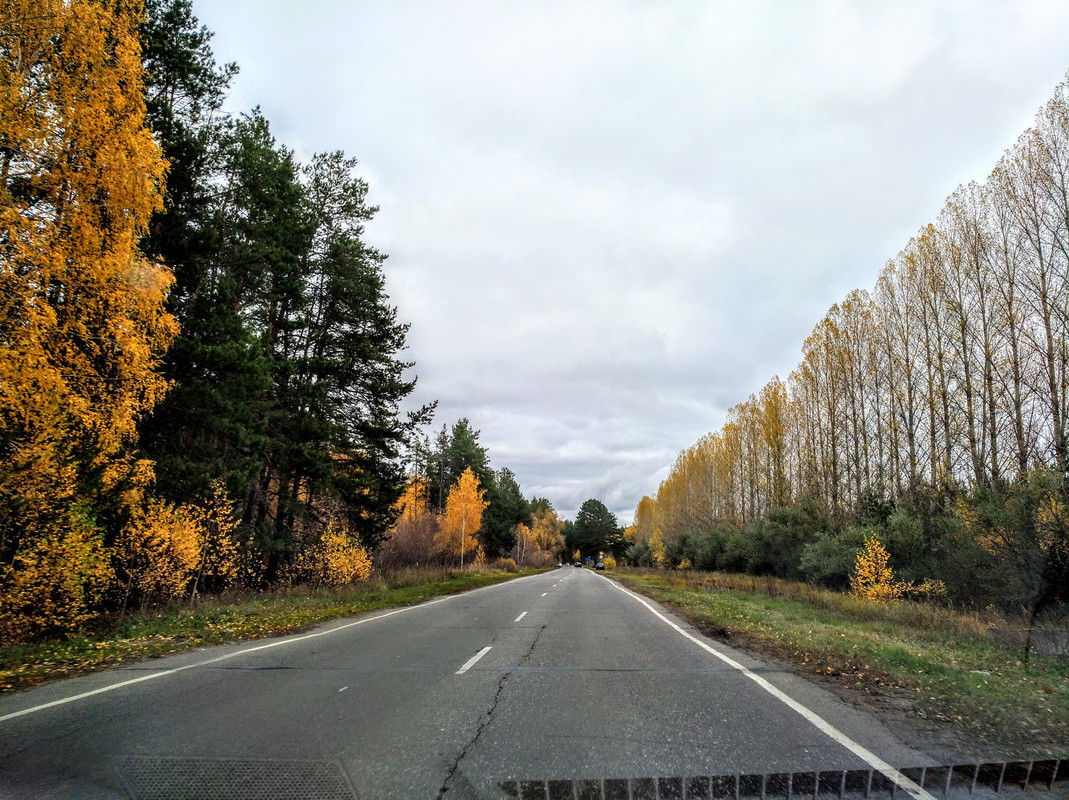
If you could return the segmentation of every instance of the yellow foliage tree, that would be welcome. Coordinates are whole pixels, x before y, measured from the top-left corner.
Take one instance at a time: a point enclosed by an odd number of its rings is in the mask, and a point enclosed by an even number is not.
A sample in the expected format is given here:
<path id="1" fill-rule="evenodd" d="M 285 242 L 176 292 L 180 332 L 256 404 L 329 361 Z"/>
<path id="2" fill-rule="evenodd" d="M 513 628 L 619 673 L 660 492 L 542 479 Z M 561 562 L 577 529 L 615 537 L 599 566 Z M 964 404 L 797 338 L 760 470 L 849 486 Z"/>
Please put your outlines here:
<path id="1" fill-rule="evenodd" d="M 226 588 L 235 578 L 238 567 L 238 552 L 234 536 L 237 525 L 233 502 L 227 497 L 224 482 L 218 480 L 213 483 L 213 496 L 206 506 L 192 509 L 199 526 L 199 556 L 193 588 L 194 594 L 203 588 L 216 591 Z"/>
<path id="2" fill-rule="evenodd" d="M 102 597 L 112 580 L 113 572 L 100 539 L 100 534 L 87 518 L 82 524 L 60 533 L 48 534 L 33 539 L 20 549 L 7 573 L 0 602 L 0 641 L 11 642 L 63 635 L 94 619 L 92 608 Z"/>
<path id="3" fill-rule="evenodd" d="M 887 551 L 875 536 L 866 537 L 864 548 L 857 554 L 854 570 L 850 580 L 852 592 L 856 597 L 876 602 L 899 599 L 909 588 L 909 584 L 895 581 L 892 570 L 888 563 L 889 557 Z"/>
<path id="4" fill-rule="evenodd" d="M 403 493 L 396 503 L 396 508 L 398 512 L 398 521 L 402 520 L 412 522 L 420 519 L 427 511 L 427 482 L 417 476 L 412 476 L 407 483 Z"/>
<path id="5" fill-rule="evenodd" d="M 370 555 L 357 539 L 331 521 L 327 526 L 317 544 L 302 551 L 294 566 L 294 574 L 301 579 L 309 580 L 317 584 L 340 585 L 365 581 L 372 575 L 373 567 Z"/>
<path id="6" fill-rule="evenodd" d="M 552 558 L 564 552 L 565 544 L 563 533 L 564 524 L 554 509 L 547 507 L 538 510 L 532 515 L 531 536 L 533 543 L 538 550 L 545 554 L 546 558 Z"/>
<path id="7" fill-rule="evenodd" d="M 430 562 L 435 556 L 435 540 L 438 529 L 437 521 L 428 508 L 426 482 L 417 476 L 410 476 L 403 493 L 395 505 L 397 516 L 389 535 L 375 556 L 380 564 L 390 567 Z"/>
<path id="8" fill-rule="evenodd" d="M 193 509 L 152 502 L 123 532 L 115 544 L 116 561 L 126 585 L 126 596 L 139 595 L 148 598 L 180 596 L 186 591 L 200 561 L 200 526 Z"/>
<path id="9" fill-rule="evenodd" d="M 232 536 L 236 526 L 232 504 L 226 496 L 222 481 L 213 484 L 213 497 L 206 507 L 180 506 L 154 502 L 138 513 L 117 540 L 113 553 L 128 598 L 132 593 L 148 598 L 180 596 L 188 590 L 195 594 L 205 585 L 215 590 L 224 588 L 232 581 L 237 571 L 237 548 Z"/>
<path id="10" fill-rule="evenodd" d="M 518 564 L 524 564 L 531 555 L 538 550 L 533 538 L 531 529 L 523 523 L 519 523 L 512 528 L 516 543 L 513 549 L 514 556 L 513 561 Z"/>
<path id="11" fill-rule="evenodd" d="M 0 564 L 0 617 L 10 618 L 27 592 L 40 592 L 41 604 L 57 610 L 49 625 L 73 629 L 89 618 L 103 573 L 94 566 L 104 559 L 100 535 L 87 531 L 93 517 L 75 509 L 89 508 L 117 520 L 128 516 L 123 509 L 141 503 L 142 491 L 152 477 L 151 463 L 135 461 L 126 451 L 139 417 L 160 400 L 167 386 L 154 369 L 177 329 L 163 305 L 173 276 L 164 266 L 139 257 L 137 244 L 159 202 L 165 165 L 145 123 L 138 2 L 106 3 L 99 0 L 9 0 L 0 7 L 0 237 Z M 68 598 L 56 606 L 54 593 Z"/>
<path id="12" fill-rule="evenodd" d="M 481 524 L 482 515 L 488 503 L 484 498 L 485 494 L 472 470 L 468 467 L 462 474 L 455 485 L 451 488 L 447 499 L 445 512 L 439 518 L 440 534 L 435 538 L 439 547 L 453 554 L 459 555 L 462 569 L 464 564 L 465 554 L 478 546 L 476 534 Z"/>
<path id="13" fill-rule="evenodd" d="M 652 534 L 648 540 L 649 546 L 650 554 L 655 565 L 659 567 L 664 564 L 666 548 L 663 540 L 660 526 L 654 525 Z"/>

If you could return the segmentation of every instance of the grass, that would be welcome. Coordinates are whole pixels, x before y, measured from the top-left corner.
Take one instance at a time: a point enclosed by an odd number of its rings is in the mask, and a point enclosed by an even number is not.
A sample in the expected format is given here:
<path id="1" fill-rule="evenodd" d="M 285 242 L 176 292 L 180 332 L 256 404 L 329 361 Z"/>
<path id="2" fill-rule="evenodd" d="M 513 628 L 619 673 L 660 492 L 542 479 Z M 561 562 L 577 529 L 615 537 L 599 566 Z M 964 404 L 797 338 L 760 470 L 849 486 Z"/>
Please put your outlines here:
<path id="1" fill-rule="evenodd" d="M 701 629 L 718 638 L 791 663 L 803 674 L 830 680 L 858 695 L 879 699 L 896 698 L 895 705 L 950 734 L 977 757 L 1069 756 L 1069 658 L 1033 655 L 1025 665 L 1021 648 L 996 641 L 986 632 L 996 624 L 996 619 L 912 602 L 872 603 L 844 594 L 780 580 L 733 575 L 624 570 L 613 575 L 625 585 L 653 599 L 671 605 Z"/>
<path id="2" fill-rule="evenodd" d="M 176 603 L 109 620 L 91 635 L 73 637 L 58 641 L 0 647 L 0 694 L 25 689 L 45 681 L 70 677 L 125 663 L 221 643 L 293 633 L 322 622 L 390 607 L 414 604 L 431 597 L 452 594 L 543 571 L 532 569 L 510 572 L 480 568 L 464 570 L 414 568 L 373 575 L 366 583 L 315 589 L 305 587 L 281 588 L 261 593 L 236 593 Z"/>

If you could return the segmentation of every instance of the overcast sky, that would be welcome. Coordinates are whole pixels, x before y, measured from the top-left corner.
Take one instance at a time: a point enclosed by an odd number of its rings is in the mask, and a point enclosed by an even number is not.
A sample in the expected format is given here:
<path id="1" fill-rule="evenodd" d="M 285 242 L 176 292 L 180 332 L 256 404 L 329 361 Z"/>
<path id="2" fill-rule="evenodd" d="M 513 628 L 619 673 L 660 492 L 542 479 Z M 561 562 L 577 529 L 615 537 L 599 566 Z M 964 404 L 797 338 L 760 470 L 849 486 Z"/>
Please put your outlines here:
<path id="1" fill-rule="evenodd" d="M 420 381 L 411 405 L 438 399 L 435 428 L 466 416 L 479 431 L 495 468 L 512 468 L 526 496 L 544 495 L 568 518 L 586 498 L 599 498 L 627 524 L 642 494 L 654 494 L 679 451 L 722 424 L 727 409 L 796 367 L 802 342 L 830 306 L 854 288 L 871 289 L 880 270 L 918 228 L 933 220 L 956 184 L 984 178 L 1069 70 L 1069 7 L 1063 2 L 754 2 L 554 2 L 438 2 L 310 0 L 194 0 L 195 13 L 213 32 L 217 59 L 239 64 L 229 107 L 236 112 L 260 105 L 279 140 L 303 159 L 336 148 L 357 159 L 379 213 L 366 232 L 368 240 L 389 254 L 386 285 L 402 319 L 411 323 L 408 353 Z"/>

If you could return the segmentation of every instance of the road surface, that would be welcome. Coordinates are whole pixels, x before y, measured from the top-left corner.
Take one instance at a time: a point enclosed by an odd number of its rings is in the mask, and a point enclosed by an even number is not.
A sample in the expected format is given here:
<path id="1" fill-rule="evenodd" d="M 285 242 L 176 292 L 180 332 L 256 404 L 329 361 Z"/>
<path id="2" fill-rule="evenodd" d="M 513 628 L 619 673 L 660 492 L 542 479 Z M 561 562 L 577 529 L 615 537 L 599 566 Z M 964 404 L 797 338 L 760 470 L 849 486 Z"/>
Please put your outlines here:
<path id="1" fill-rule="evenodd" d="M 566 568 L 414 606 L 333 623 L 305 634 L 217 647 L 136 664 L 0 698 L 0 798 L 153 798 L 176 797 L 442 798 L 659 796 L 714 794 L 706 776 L 866 769 L 935 763 L 896 739 L 877 722 L 809 683 L 701 636 L 660 607 L 587 569 Z"/>

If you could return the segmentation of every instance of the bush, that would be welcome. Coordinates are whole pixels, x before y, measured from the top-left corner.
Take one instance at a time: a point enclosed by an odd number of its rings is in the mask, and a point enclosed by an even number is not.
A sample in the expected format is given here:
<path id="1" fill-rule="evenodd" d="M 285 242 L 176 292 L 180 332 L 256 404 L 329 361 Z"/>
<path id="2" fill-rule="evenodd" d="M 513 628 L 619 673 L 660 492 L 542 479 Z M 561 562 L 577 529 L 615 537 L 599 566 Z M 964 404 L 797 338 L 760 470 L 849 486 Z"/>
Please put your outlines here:
<path id="1" fill-rule="evenodd" d="M 873 533 L 867 537 L 862 551 L 858 553 L 850 580 L 852 594 L 857 598 L 875 602 L 897 600 L 910 588 L 908 584 L 895 580 L 892 570 L 888 563 L 890 555 Z"/>
<path id="2" fill-rule="evenodd" d="M 498 559 L 492 564 L 493 568 L 507 572 L 514 573 L 518 572 L 518 567 L 516 561 L 511 558 L 507 557 Z"/>
<path id="3" fill-rule="evenodd" d="M 113 576 L 99 533 L 86 519 L 82 525 L 33 540 L 16 554 L 13 564 L 0 567 L 0 641 L 11 643 L 68 635 L 77 631 L 93 619 Z"/>
<path id="4" fill-rule="evenodd" d="M 291 568 L 291 576 L 298 582 L 306 581 L 316 584 L 341 585 L 365 581 L 371 576 L 373 569 L 371 558 L 368 552 L 356 538 L 339 529 L 331 522 L 327 526 L 319 542 L 301 552 Z"/>
<path id="5" fill-rule="evenodd" d="M 849 528 L 837 534 L 826 531 L 819 533 L 814 541 L 801 549 L 800 566 L 804 580 L 838 590 L 847 589 L 857 556 L 864 544 L 866 535 L 872 532 L 867 528 Z"/>

